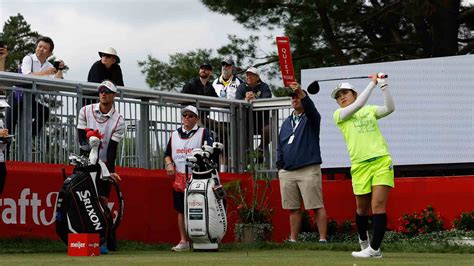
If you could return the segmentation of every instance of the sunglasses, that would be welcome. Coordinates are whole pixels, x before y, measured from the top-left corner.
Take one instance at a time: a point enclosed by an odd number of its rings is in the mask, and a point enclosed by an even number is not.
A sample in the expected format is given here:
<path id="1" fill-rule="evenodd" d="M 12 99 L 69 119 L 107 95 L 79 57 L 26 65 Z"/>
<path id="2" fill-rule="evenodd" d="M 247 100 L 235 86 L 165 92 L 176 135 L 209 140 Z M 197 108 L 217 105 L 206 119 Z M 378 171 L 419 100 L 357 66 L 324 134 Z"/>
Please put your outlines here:
<path id="1" fill-rule="evenodd" d="M 231 64 L 223 63 L 220 65 L 224 66 L 228 66 L 226 67 L 231 66 L 233 65 Z"/>
<path id="2" fill-rule="evenodd" d="M 113 55 L 106 54 L 102 54 L 102 57 L 109 58 L 113 57 L 111 56 Z"/>
<path id="3" fill-rule="evenodd" d="M 189 113 L 186 113 L 182 114 L 182 117 L 185 118 L 191 118 L 198 117 L 194 114 Z"/>
<path id="4" fill-rule="evenodd" d="M 99 89 L 99 94 L 105 93 L 106 94 L 110 94 L 114 93 L 114 92 L 108 89 Z"/>

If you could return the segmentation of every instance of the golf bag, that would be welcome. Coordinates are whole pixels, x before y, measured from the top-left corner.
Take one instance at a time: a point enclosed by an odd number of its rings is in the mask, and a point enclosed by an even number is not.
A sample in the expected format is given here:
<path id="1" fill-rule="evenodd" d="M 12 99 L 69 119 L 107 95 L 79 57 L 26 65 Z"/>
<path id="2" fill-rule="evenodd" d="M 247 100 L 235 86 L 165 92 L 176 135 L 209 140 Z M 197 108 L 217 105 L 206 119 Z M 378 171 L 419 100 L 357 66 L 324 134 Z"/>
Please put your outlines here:
<path id="1" fill-rule="evenodd" d="M 192 241 L 192 247 L 194 251 L 205 250 L 218 251 L 218 244 L 225 234 L 227 227 L 227 221 L 224 200 L 226 194 L 220 182 L 217 169 L 219 169 L 218 163 L 214 163 L 210 156 L 218 158 L 224 146 L 220 143 L 215 142 L 213 146 L 203 145 L 202 149 L 194 149 L 191 156 L 187 158 L 186 176 L 188 176 L 188 167 L 192 168 L 192 179 L 188 180 L 185 192 L 185 224 L 187 234 Z"/>
<path id="2" fill-rule="evenodd" d="M 124 205 L 123 198 L 119 185 L 111 178 L 106 166 L 103 162 L 98 159 L 98 150 L 100 143 L 100 139 L 88 133 L 89 142 L 92 148 L 89 157 L 71 155 L 69 158 L 71 162 L 75 167 L 73 174 L 65 179 L 58 196 L 55 217 L 56 232 L 61 240 L 68 244 L 68 233 L 95 233 L 99 234 L 101 244 L 107 241 L 107 245 L 111 241 L 115 242 L 115 232 L 122 218 Z M 115 189 L 119 203 L 119 211 L 114 223 L 112 216 L 108 208 L 104 209 L 100 203 L 98 194 L 96 181 L 99 178 L 106 179 L 110 181 Z"/>

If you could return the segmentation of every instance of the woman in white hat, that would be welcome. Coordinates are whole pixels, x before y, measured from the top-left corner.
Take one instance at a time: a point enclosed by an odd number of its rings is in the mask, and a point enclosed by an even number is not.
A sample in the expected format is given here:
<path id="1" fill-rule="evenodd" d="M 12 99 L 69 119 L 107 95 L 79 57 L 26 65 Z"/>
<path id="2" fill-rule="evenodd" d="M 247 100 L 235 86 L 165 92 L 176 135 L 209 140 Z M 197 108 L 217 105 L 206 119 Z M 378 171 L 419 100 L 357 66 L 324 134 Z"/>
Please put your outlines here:
<path id="1" fill-rule="evenodd" d="M 100 60 L 96 61 L 92 66 L 89 72 L 87 81 L 90 82 L 100 83 L 105 80 L 109 80 L 113 82 L 116 86 L 124 86 L 122 71 L 120 65 L 120 59 L 115 49 L 111 47 L 99 51 Z M 97 102 L 97 97 L 93 99 L 83 99 L 83 106 L 89 104 Z M 98 96 L 96 93 L 89 94 L 85 93 L 82 95 L 90 96 Z"/>
<path id="2" fill-rule="evenodd" d="M 395 109 L 394 102 L 390 93 L 385 79 L 378 79 L 376 72 L 366 88 L 359 96 L 351 84 L 347 83 L 341 83 L 333 90 L 331 97 L 336 100 L 340 107 L 334 112 L 333 119 L 342 132 L 345 138 L 351 161 L 351 172 L 353 191 L 355 195 L 357 208 L 356 213 L 356 223 L 358 231 L 361 251 L 352 252 L 352 256 L 358 258 L 381 258 L 382 254 L 380 250 L 381 243 L 383 239 L 387 224 L 386 206 L 388 199 L 389 192 L 394 186 L 394 173 L 392 161 L 386 142 L 378 126 L 378 120 L 392 113 Z M 384 98 L 384 106 L 366 105 L 367 100 L 378 83 Z M 373 228 L 372 241 L 369 241 L 369 236 L 367 231 L 370 211 L 372 214 Z"/>

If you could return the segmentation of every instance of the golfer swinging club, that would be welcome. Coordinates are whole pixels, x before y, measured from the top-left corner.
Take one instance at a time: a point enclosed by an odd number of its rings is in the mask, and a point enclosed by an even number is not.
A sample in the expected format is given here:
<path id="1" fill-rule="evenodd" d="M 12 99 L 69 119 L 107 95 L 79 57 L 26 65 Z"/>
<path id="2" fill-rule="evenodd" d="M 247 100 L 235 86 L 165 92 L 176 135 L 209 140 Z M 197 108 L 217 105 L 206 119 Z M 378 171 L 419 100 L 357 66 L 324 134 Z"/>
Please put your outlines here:
<path id="1" fill-rule="evenodd" d="M 334 121 L 343 133 L 352 164 L 351 168 L 352 184 L 357 206 L 356 217 L 356 223 L 358 230 L 361 251 L 351 253 L 354 258 L 381 258 L 382 254 L 380 250 L 381 243 L 383 239 L 387 224 L 386 206 L 390 189 L 394 187 L 394 172 L 391 158 L 385 141 L 378 126 L 377 120 L 390 114 L 395 110 L 394 103 L 385 79 L 377 79 L 377 73 L 372 75 L 371 81 L 363 92 L 359 96 L 351 84 L 347 83 L 340 83 L 332 92 L 331 97 L 335 99 L 341 108 L 337 109 L 333 115 Z M 365 105 L 370 95 L 378 83 L 384 98 L 384 106 Z M 373 237 L 370 243 L 367 230 L 370 210 L 373 215 Z"/>

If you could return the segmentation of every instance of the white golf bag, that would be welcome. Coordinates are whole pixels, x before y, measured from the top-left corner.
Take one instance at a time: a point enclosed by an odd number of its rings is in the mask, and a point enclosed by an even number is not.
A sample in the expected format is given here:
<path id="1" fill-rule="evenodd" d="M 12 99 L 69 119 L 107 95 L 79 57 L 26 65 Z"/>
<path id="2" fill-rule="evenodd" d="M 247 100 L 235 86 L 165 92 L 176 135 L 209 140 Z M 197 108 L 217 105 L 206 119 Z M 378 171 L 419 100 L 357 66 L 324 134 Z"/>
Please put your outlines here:
<path id="1" fill-rule="evenodd" d="M 226 212 L 224 204 L 225 192 L 220 182 L 218 174 L 219 164 L 212 161 L 211 157 L 218 158 L 224 145 L 215 142 L 213 146 L 203 145 L 202 149 L 194 149 L 192 155 L 186 159 L 188 165 L 192 170 L 192 179 L 188 180 L 185 192 L 185 225 L 187 234 L 192 242 L 192 247 L 194 251 L 218 251 L 218 244 L 225 234 L 227 227 L 227 223 Z"/>

